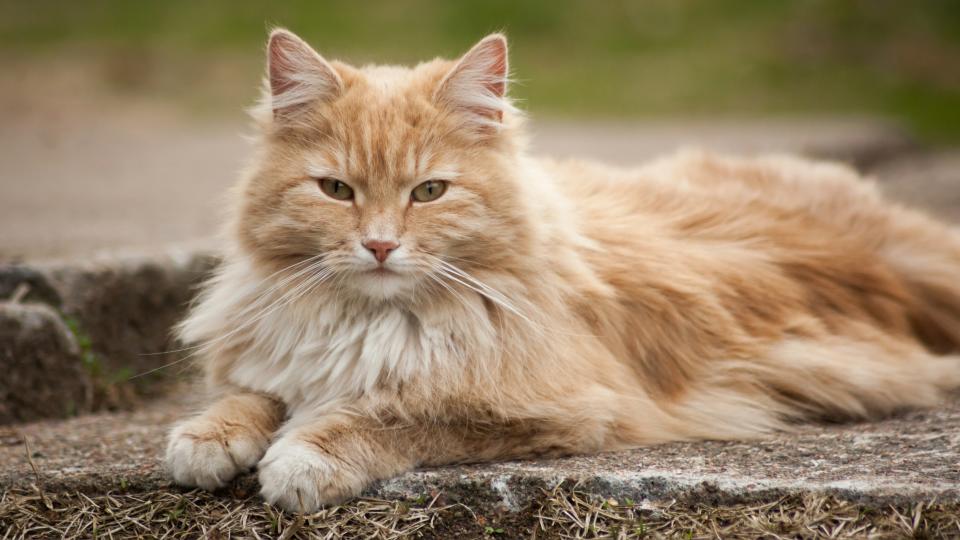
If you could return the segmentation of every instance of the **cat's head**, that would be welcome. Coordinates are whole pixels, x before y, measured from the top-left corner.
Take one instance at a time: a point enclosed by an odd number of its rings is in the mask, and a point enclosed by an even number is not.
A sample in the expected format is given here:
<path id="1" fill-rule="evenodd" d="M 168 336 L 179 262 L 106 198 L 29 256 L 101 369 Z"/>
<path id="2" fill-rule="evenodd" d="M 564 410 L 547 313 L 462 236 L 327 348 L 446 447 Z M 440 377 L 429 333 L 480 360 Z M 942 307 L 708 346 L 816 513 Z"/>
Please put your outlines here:
<path id="1" fill-rule="evenodd" d="M 419 285 L 435 284 L 443 260 L 464 269 L 488 267 L 523 244 L 525 212 L 517 170 L 522 144 L 516 128 L 520 118 L 506 96 L 508 70 L 507 43 L 503 35 L 493 34 L 480 41 L 458 61 L 434 60 L 409 68 L 386 66 L 355 67 L 339 62 L 328 62 L 297 36 L 283 29 L 272 32 L 268 45 L 268 73 L 262 105 L 256 112 L 263 132 L 259 156 L 243 189 L 235 227 L 242 248 L 269 271 L 290 267 L 324 273 L 340 287 L 373 298 L 390 298 L 415 292 Z"/>

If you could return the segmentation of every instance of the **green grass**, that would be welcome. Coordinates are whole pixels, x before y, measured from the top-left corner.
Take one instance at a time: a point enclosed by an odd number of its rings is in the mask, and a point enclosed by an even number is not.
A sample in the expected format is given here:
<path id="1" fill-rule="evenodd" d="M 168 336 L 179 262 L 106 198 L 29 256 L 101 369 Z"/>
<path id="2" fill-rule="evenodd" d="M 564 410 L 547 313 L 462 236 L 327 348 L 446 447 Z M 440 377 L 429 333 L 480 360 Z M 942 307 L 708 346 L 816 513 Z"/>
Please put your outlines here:
<path id="1" fill-rule="evenodd" d="M 438 55 L 456 56 L 487 32 L 505 29 L 512 42 L 513 70 L 518 81 L 512 91 L 524 107 L 536 113 L 574 117 L 637 118 L 674 115 L 873 114 L 897 118 L 930 139 L 960 141 L 960 4 L 954 0 L 798 0 L 727 0 L 723 2 L 688 0 L 605 1 L 491 0 L 448 2 L 430 0 L 350 2 L 294 1 L 277 5 L 249 0 L 130 2 L 121 0 L 84 2 L 7 0 L 0 3 L 0 49 L 45 58 L 82 53 L 105 61 L 105 77 L 120 88 L 182 99 L 201 94 L 204 106 L 230 108 L 250 99 L 260 66 L 266 28 L 282 24 L 301 34 L 326 55 L 361 63 L 370 61 L 408 63 Z"/>

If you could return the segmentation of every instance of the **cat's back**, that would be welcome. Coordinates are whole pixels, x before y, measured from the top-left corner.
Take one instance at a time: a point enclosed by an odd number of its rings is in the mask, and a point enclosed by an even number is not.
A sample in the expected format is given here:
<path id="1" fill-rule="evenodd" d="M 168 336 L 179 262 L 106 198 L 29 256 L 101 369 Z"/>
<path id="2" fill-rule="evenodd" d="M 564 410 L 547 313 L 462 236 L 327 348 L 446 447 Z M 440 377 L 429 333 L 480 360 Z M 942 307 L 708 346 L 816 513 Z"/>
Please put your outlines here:
<path id="1" fill-rule="evenodd" d="M 826 234 L 838 245 L 850 242 L 866 248 L 875 248 L 883 239 L 878 236 L 884 222 L 889 219 L 889 203 L 884 202 L 873 184 L 845 166 L 785 156 L 746 158 L 726 156 L 699 151 L 683 151 L 635 168 L 619 168 L 586 161 L 544 162 L 562 191 L 576 208 L 582 232 L 602 244 L 617 243 L 632 244 L 631 238 L 667 237 L 679 242 L 688 241 L 782 244 L 807 239 L 821 243 Z"/>
<path id="2" fill-rule="evenodd" d="M 671 313 L 671 306 L 683 305 L 684 321 L 717 319 L 717 313 L 729 314 L 743 328 L 767 327 L 776 336 L 799 317 L 815 317 L 827 327 L 836 327 L 838 319 L 860 321 L 892 333 L 919 339 L 936 350 L 955 350 L 960 344 L 960 315 L 953 307 L 957 302 L 956 269 L 960 263 L 960 234 L 956 229 L 882 197 L 873 182 L 844 166 L 788 157 L 736 158 L 700 152 L 683 152 L 632 170 L 582 162 L 545 163 L 561 192 L 571 199 L 579 232 L 595 247 L 581 250 L 581 255 L 597 276 L 615 290 L 616 306 L 645 306 L 629 313 L 647 313 L 652 305 L 664 307 L 656 314 Z M 657 324 L 657 317 L 642 324 Z"/>

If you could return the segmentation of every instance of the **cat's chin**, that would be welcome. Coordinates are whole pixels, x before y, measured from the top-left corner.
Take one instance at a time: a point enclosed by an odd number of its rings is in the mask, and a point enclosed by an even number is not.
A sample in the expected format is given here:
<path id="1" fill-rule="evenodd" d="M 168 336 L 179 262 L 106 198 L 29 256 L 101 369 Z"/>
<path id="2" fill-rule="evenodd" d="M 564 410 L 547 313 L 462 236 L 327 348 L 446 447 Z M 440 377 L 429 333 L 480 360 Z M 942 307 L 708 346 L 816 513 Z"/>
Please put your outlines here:
<path id="1" fill-rule="evenodd" d="M 385 268 L 381 267 L 357 273 L 353 277 L 350 284 L 357 292 L 369 298 L 386 300 L 406 295 L 412 292 L 417 280 L 414 276 Z"/>

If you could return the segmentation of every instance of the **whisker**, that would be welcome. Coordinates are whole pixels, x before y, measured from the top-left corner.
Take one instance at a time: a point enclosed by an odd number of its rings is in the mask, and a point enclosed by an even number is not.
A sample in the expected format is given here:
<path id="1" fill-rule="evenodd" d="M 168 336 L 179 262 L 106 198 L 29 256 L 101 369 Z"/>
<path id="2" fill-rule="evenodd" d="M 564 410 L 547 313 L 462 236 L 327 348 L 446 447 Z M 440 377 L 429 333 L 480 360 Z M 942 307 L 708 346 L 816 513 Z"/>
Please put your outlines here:
<path id="1" fill-rule="evenodd" d="M 264 297 L 276 290 L 282 287 L 291 281 L 320 267 L 327 263 L 322 254 L 307 259 L 306 261 L 314 261 L 306 268 L 302 269 L 272 285 L 269 289 L 261 293 L 259 297 Z M 244 309 L 245 311 L 252 308 L 256 303 L 251 303 L 251 305 Z M 263 284 L 262 280 L 259 284 Z M 270 275 L 277 275 L 275 273 Z"/>
<path id="2" fill-rule="evenodd" d="M 447 284 L 437 276 L 432 273 L 425 274 L 432 280 L 438 284 L 452 295 L 465 307 L 469 308 L 469 304 L 466 298 L 453 288 Z"/>
<path id="3" fill-rule="evenodd" d="M 516 308 L 508 302 L 501 299 L 497 293 L 492 295 L 475 285 L 462 279 L 455 274 L 451 273 L 448 269 L 442 269 L 441 273 L 450 279 L 487 298 L 524 320 L 532 324 L 536 324 L 523 314 Z"/>
<path id="4" fill-rule="evenodd" d="M 447 276 L 454 280 L 497 303 L 514 314 L 532 324 L 535 324 L 505 297 L 502 293 L 488 286 L 472 276 L 461 270 L 454 265 L 440 258 L 433 256 L 433 257 L 441 267 L 453 275 Z"/>
<path id="5" fill-rule="evenodd" d="M 453 295 L 468 309 L 472 309 L 466 299 L 456 289 L 442 280 L 441 277 L 451 277 L 446 273 L 442 271 L 438 274 L 431 272 L 426 274 L 431 279 Z M 481 369 L 478 374 L 486 378 L 492 383 L 488 385 L 495 394 L 499 395 L 501 392 L 500 385 L 492 382 L 496 380 L 496 375 L 492 365 L 485 362 L 481 362 L 476 365 Z M 500 332 L 495 332 L 494 336 L 497 340 L 502 342 L 504 338 L 503 332 L 505 328 L 501 328 Z M 499 358 L 499 354 L 502 349 L 498 347 L 494 349 Z"/>
<path id="6" fill-rule="evenodd" d="M 326 269 L 308 277 L 290 290 L 286 292 L 268 306 L 264 308 L 254 317 L 247 320 L 231 331 L 207 342 L 192 346 L 166 352 L 170 354 L 179 352 L 194 351 L 185 357 L 164 365 L 130 377 L 129 380 L 148 375 L 157 371 L 173 366 L 190 359 L 202 350 L 214 344 L 230 337 L 264 318 L 272 313 L 297 301 L 324 282 L 333 274 L 333 270 Z M 308 267 L 314 269 L 320 267 L 324 261 L 318 261 Z M 262 293 L 259 298 L 265 297 L 266 293 Z"/>
<path id="7" fill-rule="evenodd" d="M 291 280 L 304 274 L 316 269 L 322 262 L 323 254 L 320 254 L 290 265 L 271 274 L 257 283 L 257 285 L 261 285 L 271 278 L 283 272 L 309 262 L 312 263 L 306 268 L 298 271 L 280 282 L 275 284 L 269 289 L 261 293 L 256 300 L 243 309 L 244 312 L 256 306 L 259 300 Z M 202 347 L 202 345 L 196 345 L 176 349 L 150 353 L 142 353 L 138 356 L 156 356 L 188 351 Z"/>
<path id="8" fill-rule="evenodd" d="M 540 325 L 525 314 L 503 294 L 449 262 L 437 256 L 427 253 L 428 257 L 432 258 L 440 266 L 440 270 L 453 280 L 496 303 L 520 318 L 540 332 L 545 332 L 576 337 L 596 337 L 596 335 L 562 332 Z"/>
<path id="9" fill-rule="evenodd" d="M 447 260 L 460 261 L 460 262 L 486 269 L 491 269 L 491 266 L 471 259 L 467 259 L 450 255 L 444 255 L 442 258 L 432 253 L 426 252 L 426 254 L 435 257 L 439 258 L 442 260 Z"/>

